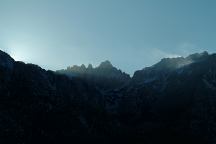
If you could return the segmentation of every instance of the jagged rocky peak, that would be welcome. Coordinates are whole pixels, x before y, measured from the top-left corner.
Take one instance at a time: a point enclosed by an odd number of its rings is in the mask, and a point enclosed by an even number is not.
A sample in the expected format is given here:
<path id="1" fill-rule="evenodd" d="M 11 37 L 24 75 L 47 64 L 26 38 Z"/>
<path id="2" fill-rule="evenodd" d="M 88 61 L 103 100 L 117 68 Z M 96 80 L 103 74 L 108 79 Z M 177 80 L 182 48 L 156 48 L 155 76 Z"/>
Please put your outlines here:
<path id="1" fill-rule="evenodd" d="M 86 66 L 83 64 L 80 66 L 81 70 L 86 70 Z"/>
<path id="2" fill-rule="evenodd" d="M 99 68 L 114 68 L 110 61 L 107 60 L 103 62 L 99 65 L 98 69 Z"/>
<path id="3" fill-rule="evenodd" d="M 122 86 L 131 79 L 129 75 L 123 72 L 112 65 L 110 61 L 106 60 L 107 61 L 101 62 L 99 66 L 95 67 L 92 66 L 92 64 L 90 64 L 86 67 L 85 65 L 68 67 L 66 70 L 61 70 L 57 71 L 57 73 L 64 74 L 70 77 L 78 77 L 86 80 L 87 81 L 92 83 L 104 90 L 108 90 L 118 88 Z"/>
<path id="4" fill-rule="evenodd" d="M 12 69 L 12 67 L 13 69 L 14 59 L 10 57 L 11 56 L 6 53 L 0 50 L 0 66 L 8 69 Z"/>
<path id="5" fill-rule="evenodd" d="M 86 71 L 87 68 L 86 67 L 83 63 L 81 66 L 76 65 L 70 66 L 72 67 L 67 67 L 67 71 L 70 71 L 73 72 L 71 71 L 76 72 L 82 72 Z"/>
<path id="6" fill-rule="evenodd" d="M 161 59 L 161 61 L 157 63 L 150 67 L 145 68 L 141 70 L 135 72 L 133 78 L 134 81 L 140 81 L 142 82 L 151 79 L 156 79 L 165 75 L 169 75 L 170 73 L 186 66 L 188 66 L 193 63 L 199 62 L 207 59 L 209 56 L 208 52 L 204 51 L 205 52 L 192 54 L 186 57 L 167 58 L 165 58 Z"/>
<path id="7" fill-rule="evenodd" d="M 204 51 L 205 52 L 192 54 L 184 58 L 184 57 L 168 58 L 164 58 L 158 63 L 152 66 L 152 68 L 163 69 L 170 69 L 172 70 L 183 67 L 184 66 L 188 65 L 195 62 L 204 60 L 209 56 L 208 52 Z"/>
<path id="8" fill-rule="evenodd" d="M 154 65 L 153 64 L 153 68 L 164 69 L 175 69 L 180 67 L 186 64 L 186 62 L 185 58 L 181 57 L 176 57 L 178 58 L 165 58 L 163 59 L 158 63 Z"/>
<path id="9" fill-rule="evenodd" d="M 89 70 L 93 69 L 93 68 L 92 64 L 89 64 L 87 68 L 87 69 L 91 69 Z"/>
<path id="10" fill-rule="evenodd" d="M 188 59 L 195 61 L 199 61 L 204 59 L 208 57 L 209 55 L 207 51 L 203 51 L 205 52 L 192 54 L 185 58 Z"/>

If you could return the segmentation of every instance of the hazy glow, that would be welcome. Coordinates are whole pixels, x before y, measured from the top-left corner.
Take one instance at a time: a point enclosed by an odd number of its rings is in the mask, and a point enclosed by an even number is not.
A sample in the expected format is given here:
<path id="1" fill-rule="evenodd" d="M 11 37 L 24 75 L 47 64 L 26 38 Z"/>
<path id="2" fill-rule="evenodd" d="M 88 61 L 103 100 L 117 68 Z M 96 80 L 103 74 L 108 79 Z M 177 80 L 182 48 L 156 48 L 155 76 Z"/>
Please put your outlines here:
<path id="1" fill-rule="evenodd" d="M 11 43 L 7 46 L 9 47 L 9 51 L 8 52 L 11 56 L 12 57 L 17 61 L 26 61 L 30 60 L 29 58 L 28 51 L 26 51 L 26 46 L 24 44 L 16 43 Z"/>
<path id="2" fill-rule="evenodd" d="M 186 62 L 179 65 L 178 68 L 180 68 L 191 64 L 195 61 L 189 60 L 187 60 Z"/>
<path id="3" fill-rule="evenodd" d="M 16 61 L 26 61 L 26 54 L 25 56 L 22 52 L 18 51 L 14 50 L 16 51 L 11 52 L 10 56 L 11 55 Z"/>

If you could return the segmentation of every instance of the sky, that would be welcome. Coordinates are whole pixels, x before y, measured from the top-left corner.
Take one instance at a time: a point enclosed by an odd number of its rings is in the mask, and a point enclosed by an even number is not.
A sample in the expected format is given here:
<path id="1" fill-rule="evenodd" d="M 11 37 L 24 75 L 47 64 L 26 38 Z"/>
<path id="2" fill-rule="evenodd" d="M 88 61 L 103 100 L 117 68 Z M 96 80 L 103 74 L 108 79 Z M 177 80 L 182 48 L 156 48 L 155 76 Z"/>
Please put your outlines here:
<path id="1" fill-rule="evenodd" d="M 211 53 L 216 52 L 216 0 L 0 0 L 0 49 L 6 51 L 16 60 L 37 64 L 46 69 L 56 70 L 65 68 L 74 64 L 78 65 L 91 63 L 96 67 L 101 61 L 110 60 L 113 65 L 132 75 L 134 71 L 158 62 L 161 58 L 168 57 L 186 56 L 192 53 L 207 51 Z"/>

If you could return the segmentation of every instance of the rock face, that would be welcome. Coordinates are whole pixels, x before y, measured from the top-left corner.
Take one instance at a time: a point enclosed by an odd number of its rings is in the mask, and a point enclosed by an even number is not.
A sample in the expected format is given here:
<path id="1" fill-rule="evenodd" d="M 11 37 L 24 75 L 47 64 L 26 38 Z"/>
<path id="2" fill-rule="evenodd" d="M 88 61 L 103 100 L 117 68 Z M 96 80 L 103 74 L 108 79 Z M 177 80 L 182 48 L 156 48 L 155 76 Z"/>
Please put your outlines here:
<path id="1" fill-rule="evenodd" d="M 113 67 L 109 61 L 105 61 L 95 68 L 91 65 L 87 67 L 83 65 L 71 67 L 60 72 L 70 75 L 70 77 L 54 72 L 45 70 L 35 65 L 15 61 L 8 55 L 0 50 L 0 143 L 21 143 L 25 144 L 34 143 L 92 143 L 149 143 L 153 144 L 162 143 L 199 143 L 216 144 L 216 54 L 209 54 L 206 52 L 198 54 L 193 54 L 185 58 L 181 57 L 177 58 L 167 58 L 152 66 L 136 72 L 131 80 L 128 75 Z M 112 80 L 108 84 L 108 79 Z M 116 85 L 116 81 L 121 81 Z M 107 84 L 102 86 L 103 82 Z"/>
<path id="2" fill-rule="evenodd" d="M 109 90 L 121 87 L 127 83 L 131 79 L 129 75 L 116 68 L 108 61 L 103 61 L 98 67 L 94 68 L 93 67 L 90 63 L 86 69 L 85 65 L 68 67 L 66 70 L 60 70 L 56 73 L 65 74 L 70 77 L 78 77 L 83 79 L 87 81 L 92 84 L 96 85 L 98 87 L 103 90 Z"/>

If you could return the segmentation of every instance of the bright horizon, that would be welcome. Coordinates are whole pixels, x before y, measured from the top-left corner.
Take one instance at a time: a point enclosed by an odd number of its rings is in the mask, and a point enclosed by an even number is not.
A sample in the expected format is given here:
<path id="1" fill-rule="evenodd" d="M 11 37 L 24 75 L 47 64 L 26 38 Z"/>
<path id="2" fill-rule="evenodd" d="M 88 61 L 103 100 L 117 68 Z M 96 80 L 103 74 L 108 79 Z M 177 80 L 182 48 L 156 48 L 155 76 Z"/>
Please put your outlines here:
<path id="1" fill-rule="evenodd" d="M 0 49 L 10 54 L 14 59 L 30 63 L 37 64 L 46 69 L 56 70 L 66 68 L 67 66 L 84 64 L 87 65 L 90 63 L 96 66 L 103 61 L 108 60 L 116 67 L 132 75 L 134 71 L 157 63 L 161 58 L 181 56 L 186 56 L 192 53 L 207 51 L 210 53 L 216 52 L 216 16 L 216 1 L 212 0 L 198 0 L 166 0 L 162 1 L 158 0 L 105 0 L 107 1 L 94 0 L 90 1 L 86 0 L 60 0 L 56 1 L 48 0 L 1 0 L 0 3 Z"/>

